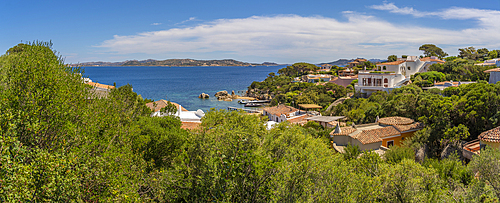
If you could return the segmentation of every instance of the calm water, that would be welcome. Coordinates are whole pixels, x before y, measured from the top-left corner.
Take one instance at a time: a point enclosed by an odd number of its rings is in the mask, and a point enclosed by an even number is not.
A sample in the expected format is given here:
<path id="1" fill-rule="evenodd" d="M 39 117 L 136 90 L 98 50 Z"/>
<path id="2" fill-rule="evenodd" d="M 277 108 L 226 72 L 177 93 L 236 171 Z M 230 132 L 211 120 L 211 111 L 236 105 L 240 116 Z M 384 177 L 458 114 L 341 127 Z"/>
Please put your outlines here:
<path id="1" fill-rule="evenodd" d="M 246 91 L 248 86 L 254 81 L 261 81 L 265 79 L 269 73 L 275 72 L 285 66 L 277 66 L 237 67 L 146 67 L 137 66 L 133 67 L 84 67 L 85 72 L 84 75 L 96 82 L 111 85 L 116 82 L 117 87 L 129 84 L 133 86 L 134 91 L 143 97 L 156 100 L 165 99 L 178 103 L 189 110 L 203 109 L 205 112 L 211 108 L 225 109 L 229 106 L 240 107 L 244 107 L 235 101 L 231 102 L 219 101 L 214 97 L 215 93 L 222 90 L 226 90 L 230 93 L 233 89 L 237 95 L 239 91 Z M 210 95 L 210 99 L 199 99 L 198 95 L 204 92 Z"/>

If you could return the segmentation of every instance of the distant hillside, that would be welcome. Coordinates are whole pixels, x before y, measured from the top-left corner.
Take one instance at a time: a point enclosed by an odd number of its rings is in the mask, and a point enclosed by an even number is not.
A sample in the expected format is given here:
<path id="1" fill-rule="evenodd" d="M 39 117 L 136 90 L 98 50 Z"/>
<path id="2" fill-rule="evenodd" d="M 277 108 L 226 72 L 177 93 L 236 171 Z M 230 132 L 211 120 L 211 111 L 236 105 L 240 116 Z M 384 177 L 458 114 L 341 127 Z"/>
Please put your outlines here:
<path id="1" fill-rule="evenodd" d="M 214 60 L 206 60 L 184 59 L 174 59 L 160 60 L 149 59 L 145 60 L 130 60 L 122 62 L 88 62 L 76 64 L 72 64 L 75 66 L 273 66 L 280 65 L 272 62 L 265 62 L 261 64 L 255 63 L 250 63 L 238 61 L 232 59 Z"/>
<path id="2" fill-rule="evenodd" d="M 331 62 L 317 64 L 320 66 L 325 64 L 329 64 L 333 66 L 335 65 L 340 67 L 345 66 L 347 66 L 349 62 L 351 62 L 355 60 L 356 59 L 339 59 L 339 60 Z M 387 60 L 377 59 L 369 59 L 368 61 L 372 62 L 373 63 L 383 62 Z"/>

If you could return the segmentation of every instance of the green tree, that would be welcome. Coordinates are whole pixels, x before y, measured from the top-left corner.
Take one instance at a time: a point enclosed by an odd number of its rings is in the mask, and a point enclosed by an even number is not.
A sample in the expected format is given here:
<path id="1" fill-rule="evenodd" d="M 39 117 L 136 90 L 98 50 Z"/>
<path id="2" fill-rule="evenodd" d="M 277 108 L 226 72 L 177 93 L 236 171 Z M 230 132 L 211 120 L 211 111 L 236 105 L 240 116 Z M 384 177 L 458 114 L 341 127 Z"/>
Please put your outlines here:
<path id="1" fill-rule="evenodd" d="M 388 56 L 387 60 L 388 58 L 388 62 L 398 61 L 397 60 L 397 56 L 395 55 L 392 55 Z"/>
<path id="2" fill-rule="evenodd" d="M 423 51 L 425 56 L 428 57 L 433 56 L 437 56 L 441 59 L 449 55 L 446 53 L 440 48 L 433 44 L 425 44 L 421 46 L 420 45 L 419 50 Z"/>

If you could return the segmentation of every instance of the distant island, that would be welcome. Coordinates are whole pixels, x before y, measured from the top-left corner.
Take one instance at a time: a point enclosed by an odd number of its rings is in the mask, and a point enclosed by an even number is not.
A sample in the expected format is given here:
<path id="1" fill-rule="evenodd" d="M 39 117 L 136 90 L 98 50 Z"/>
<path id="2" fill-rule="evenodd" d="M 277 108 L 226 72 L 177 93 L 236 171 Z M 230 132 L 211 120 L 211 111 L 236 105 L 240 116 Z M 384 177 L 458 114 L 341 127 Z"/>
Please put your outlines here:
<path id="1" fill-rule="evenodd" d="M 340 67 L 347 66 L 349 62 L 352 62 L 356 60 L 354 59 L 338 59 L 340 60 L 324 63 L 320 63 L 316 65 L 321 66 L 327 64 L 334 66 L 335 65 Z M 368 59 L 369 62 L 375 63 L 387 61 L 388 60 L 382 59 Z"/>
<path id="2" fill-rule="evenodd" d="M 201 66 L 276 66 L 281 64 L 271 62 L 257 63 L 250 63 L 238 61 L 233 59 L 213 60 L 206 60 L 184 59 L 174 59 L 160 60 L 148 59 L 146 60 L 129 60 L 121 62 L 101 62 L 103 61 L 95 62 L 88 62 L 73 64 L 70 66 L 171 66 L 178 67 Z"/>

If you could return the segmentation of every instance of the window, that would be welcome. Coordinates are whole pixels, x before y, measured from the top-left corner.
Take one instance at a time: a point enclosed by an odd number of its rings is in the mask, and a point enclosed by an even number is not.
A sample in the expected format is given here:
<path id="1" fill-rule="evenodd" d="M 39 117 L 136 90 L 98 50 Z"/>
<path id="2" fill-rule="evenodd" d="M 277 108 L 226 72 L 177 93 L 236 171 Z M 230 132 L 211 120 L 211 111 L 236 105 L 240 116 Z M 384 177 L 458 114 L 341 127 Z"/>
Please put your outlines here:
<path id="1" fill-rule="evenodd" d="M 388 83 L 388 79 L 386 77 L 384 80 L 384 83 Z"/>
<path id="2" fill-rule="evenodd" d="M 383 70 L 386 70 L 386 66 L 383 66 Z"/>
<path id="3" fill-rule="evenodd" d="M 387 142 L 387 147 L 394 146 L 394 141 L 392 140 Z"/>
<path id="4" fill-rule="evenodd" d="M 412 67 L 408 66 L 408 70 L 411 70 L 411 68 Z"/>

